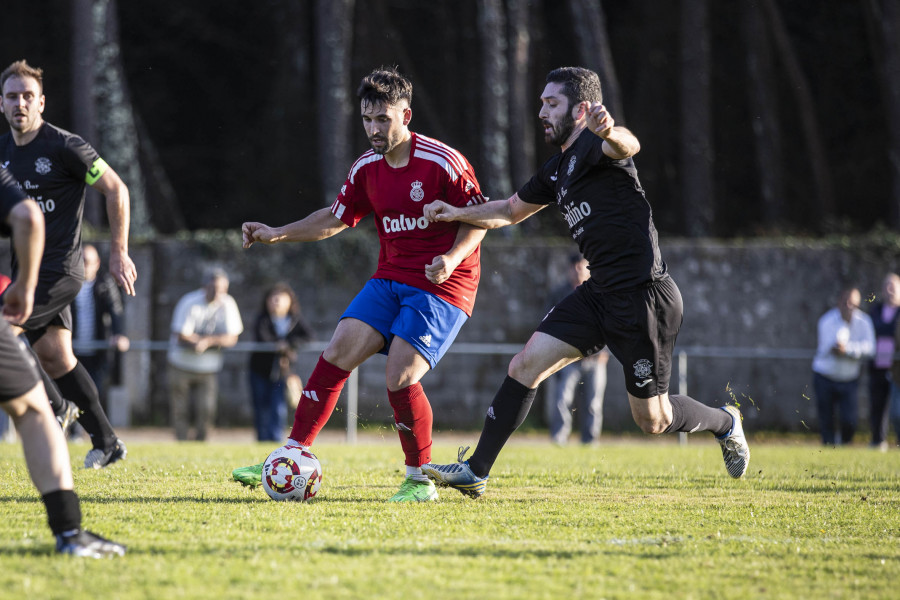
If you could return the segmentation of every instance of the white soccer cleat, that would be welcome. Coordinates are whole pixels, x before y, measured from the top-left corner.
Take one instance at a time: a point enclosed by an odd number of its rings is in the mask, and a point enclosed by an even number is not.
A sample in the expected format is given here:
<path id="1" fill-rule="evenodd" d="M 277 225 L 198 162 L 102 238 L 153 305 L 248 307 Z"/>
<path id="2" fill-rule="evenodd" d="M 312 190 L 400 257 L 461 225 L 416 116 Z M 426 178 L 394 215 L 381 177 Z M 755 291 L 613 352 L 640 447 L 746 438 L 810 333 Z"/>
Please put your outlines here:
<path id="1" fill-rule="evenodd" d="M 732 416 L 733 422 L 731 430 L 723 436 L 717 438 L 720 444 L 726 468 L 729 474 L 734 478 L 739 478 L 744 475 L 749 465 L 750 455 L 750 450 L 743 431 L 741 414 L 737 407 L 729 405 L 721 408 Z"/>
<path id="2" fill-rule="evenodd" d="M 473 498 L 478 498 L 484 494 L 488 477 L 481 478 L 475 475 L 469 466 L 468 461 L 462 461 L 468 447 L 460 447 L 458 454 L 458 463 L 441 465 L 432 463 L 422 465 L 422 471 L 441 486 L 448 486 L 458 490 L 462 493 Z"/>

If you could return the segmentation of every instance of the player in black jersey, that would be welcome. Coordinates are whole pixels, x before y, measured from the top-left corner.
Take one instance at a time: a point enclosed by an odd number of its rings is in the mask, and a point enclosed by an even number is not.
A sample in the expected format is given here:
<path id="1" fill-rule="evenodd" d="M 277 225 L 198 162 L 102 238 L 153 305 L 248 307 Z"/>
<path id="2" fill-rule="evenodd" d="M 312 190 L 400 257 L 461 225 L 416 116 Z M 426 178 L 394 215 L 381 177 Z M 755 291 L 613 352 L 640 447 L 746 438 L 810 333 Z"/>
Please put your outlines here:
<path id="1" fill-rule="evenodd" d="M 60 395 L 73 402 L 83 411 L 78 420 L 91 437 L 93 447 L 85 459 L 85 468 L 101 468 L 125 457 L 127 451 L 114 432 L 100 403 L 97 389 L 86 370 L 75 358 L 72 348 L 70 304 L 79 291 L 83 278 L 82 237 L 81 232 L 86 183 L 105 195 L 110 228 L 110 272 L 127 294 L 134 295 L 135 267 L 128 254 L 129 198 L 127 188 L 119 177 L 82 138 L 47 123 L 42 118 L 45 102 L 42 85 L 42 70 L 17 60 L 0 74 L 0 106 L 12 130 L 0 137 L 0 166 L 13 175 L 25 192 L 35 199 L 44 214 L 46 224 L 44 251 L 35 297 L 34 310 L 30 319 L 15 329 L 24 331 L 43 368 L 45 386 L 57 412 L 64 404 Z M 12 266 L 14 276 L 18 269 L 18 258 L 14 250 Z"/>
<path id="2" fill-rule="evenodd" d="M 0 168 L 0 234 L 13 237 L 19 264 L 17 276 L 7 289 L 0 322 L 0 405 L 11 417 L 21 438 L 29 473 L 44 502 L 50 527 L 56 537 L 57 552 L 96 558 L 124 554 L 126 548 L 81 528 L 80 502 L 73 488 L 73 480 L 68 449 L 62 432 L 56 423 L 34 361 L 21 340 L 14 336 L 9 322 L 20 324 L 29 318 L 33 304 L 44 240 L 44 220 L 36 203 L 25 195 L 8 172 Z"/>
<path id="3" fill-rule="evenodd" d="M 564 366 L 606 348 L 624 365 L 627 392 L 634 421 L 647 433 L 710 431 L 719 438 L 727 470 L 733 478 L 744 475 L 750 456 L 737 407 L 711 408 L 687 396 L 668 394 L 675 339 L 682 323 L 682 298 L 660 255 L 652 212 L 639 182 L 632 158 L 641 148 L 637 138 L 627 129 L 616 124 L 603 105 L 599 77 L 587 68 L 567 67 L 551 71 L 541 98 L 540 118 L 547 143 L 561 147 L 561 153 L 554 155 L 512 198 L 459 209 L 436 201 L 425 208 L 425 216 L 435 221 L 460 221 L 490 229 L 518 223 L 552 203 L 560 210 L 580 251 L 589 263 L 591 278 L 550 310 L 522 351 L 509 364 L 508 375 L 490 406 L 478 445 L 468 461 L 462 461 L 466 449 L 460 450 L 457 464 L 423 465 L 422 469 L 440 484 L 452 486 L 476 498 L 484 492 L 487 476 L 502 447 L 527 414 L 539 383 Z"/>

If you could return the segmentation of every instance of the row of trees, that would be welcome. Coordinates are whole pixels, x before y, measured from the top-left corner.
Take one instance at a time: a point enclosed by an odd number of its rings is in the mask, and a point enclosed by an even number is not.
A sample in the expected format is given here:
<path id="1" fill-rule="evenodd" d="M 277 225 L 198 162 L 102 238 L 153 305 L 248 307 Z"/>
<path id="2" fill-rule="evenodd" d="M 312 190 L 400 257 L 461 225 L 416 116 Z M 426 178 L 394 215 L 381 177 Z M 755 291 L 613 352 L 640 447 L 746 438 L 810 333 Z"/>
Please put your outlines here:
<path id="1" fill-rule="evenodd" d="M 814 233 L 900 226 L 900 0 L 742 0 L 728 3 L 694 0 L 670 3 L 585 0 L 479 0 L 420 2 L 413 0 L 259 0 L 251 5 L 231 0 L 127 2 L 112 0 L 34 0 L 6 7 L 0 46 L 9 62 L 22 56 L 46 69 L 47 118 L 90 139 L 131 185 L 136 231 L 145 234 L 202 228 L 230 228 L 248 218 L 285 223 L 330 202 L 353 159 L 366 148 L 354 92 L 358 79 L 376 65 L 395 64 L 414 81 L 413 129 L 452 144 L 470 158 L 488 195 L 502 198 L 514 191 L 553 150 L 543 144 L 537 122 L 538 97 L 547 70 L 567 63 L 587 66 L 600 72 L 607 106 L 643 140 L 637 164 L 661 231 L 688 236 L 738 236 L 783 232 Z M 88 218 L 100 223 L 102 206 L 94 202 Z M 560 224 L 541 228 L 560 234 Z"/>

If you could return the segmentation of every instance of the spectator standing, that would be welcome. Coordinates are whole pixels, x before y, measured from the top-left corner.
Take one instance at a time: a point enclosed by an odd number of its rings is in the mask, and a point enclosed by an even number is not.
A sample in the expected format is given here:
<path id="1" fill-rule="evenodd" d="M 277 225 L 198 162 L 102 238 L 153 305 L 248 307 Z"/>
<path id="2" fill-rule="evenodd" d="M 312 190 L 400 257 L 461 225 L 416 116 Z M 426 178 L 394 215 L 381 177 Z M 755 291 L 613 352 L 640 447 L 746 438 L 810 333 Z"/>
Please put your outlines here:
<path id="1" fill-rule="evenodd" d="M 876 337 L 875 355 L 870 362 L 869 381 L 870 422 L 872 439 L 871 446 L 885 452 L 888 446 L 888 418 L 891 393 L 891 368 L 896 347 L 895 334 L 900 315 L 900 276 L 894 273 L 889 273 L 884 277 L 882 296 L 879 302 L 874 303 L 869 313 L 873 324 Z"/>
<path id="2" fill-rule="evenodd" d="M 603 404 L 607 379 L 606 369 L 609 357 L 608 351 L 604 349 L 577 362 L 570 364 L 551 376 L 554 385 L 549 388 L 552 392 L 546 404 L 546 410 L 551 440 L 558 445 L 566 444 L 572 428 L 572 408 L 577 397 L 579 401 L 576 409 L 580 426 L 580 443 L 588 445 L 596 443 L 601 433 L 603 416 Z M 566 282 L 556 288 L 551 295 L 551 306 L 554 306 L 590 278 L 589 263 L 580 253 L 575 253 L 570 256 Z"/>
<path id="3" fill-rule="evenodd" d="M 818 338 L 817 351 L 812 363 L 814 392 L 816 396 L 820 429 L 823 445 L 851 444 L 856 429 L 858 418 L 858 386 L 862 362 L 874 354 L 875 342 L 875 333 L 871 318 L 859 308 L 861 297 L 859 289 L 855 287 L 847 287 L 840 292 L 837 305 L 822 315 L 818 322 Z M 840 425 L 839 437 L 836 431 L 834 420 L 835 405 L 838 410 Z"/>
<path id="4" fill-rule="evenodd" d="M 254 329 L 255 341 L 276 344 L 276 351 L 255 352 L 250 355 L 249 379 L 253 402 L 254 422 L 258 441 L 283 441 L 287 417 L 287 383 L 297 359 L 297 349 L 302 342 L 311 339 L 313 332 L 301 315 L 301 308 L 294 291 L 287 283 L 280 282 L 271 287 L 265 294 L 260 312 L 256 318 Z"/>
<path id="5" fill-rule="evenodd" d="M 195 396 L 194 409 L 196 434 L 194 439 L 204 442 L 215 421 L 218 389 L 217 377 L 223 366 L 222 349 L 234 346 L 244 328 L 236 301 L 228 293 L 229 279 L 222 269 L 214 269 L 204 277 L 204 287 L 186 294 L 177 303 L 172 319 L 170 345 L 168 355 L 170 395 L 170 415 L 176 438 L 181 441 L 188 440 L 189 419 L 192 391 Z"/>
<path id="6" fill-rule="evenodd" d="M 124 309 L 121 293 L 110 273 L 100 272 L 101 260 L 97 250 L 93 245 L 87 244 L 83 247 L 85 280 L 72 305 L 73 317 L 73 348 L 80 363 L 84 365 L 97 387 L 102 405 L 108 411 L 107 386 L 109 378 L 111 352 L 120 353 L 125 352 L 129 349 L 130 341 L 124 333 Z M 98 342 L 105 343 L 106 347 L 97 347 Z"/>
<path id="7" fill-rule="evenodd" d="M 892 363 L 889 408 L 889 418 L 894 430 L 899 446 L 900 444 L 900 360 L 895 359 Z M 895 332 L 895 347 L 900 349 L 900 323 L 899 321 Z M 887 436 L 885 436 L 885 449 L 887 446 Z"/>

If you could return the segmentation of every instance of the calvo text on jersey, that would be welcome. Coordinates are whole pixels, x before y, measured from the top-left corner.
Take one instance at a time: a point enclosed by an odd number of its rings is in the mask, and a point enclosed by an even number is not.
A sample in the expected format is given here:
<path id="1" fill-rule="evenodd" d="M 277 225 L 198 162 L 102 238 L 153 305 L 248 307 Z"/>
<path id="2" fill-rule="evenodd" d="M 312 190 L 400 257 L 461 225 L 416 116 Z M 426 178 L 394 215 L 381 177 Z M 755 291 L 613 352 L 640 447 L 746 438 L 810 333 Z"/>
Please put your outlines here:
<path id="1" fill-rule="evenodd" d="M 416 229 L 420 229 L 424 230 L 428 227 L 429 223 L 428 219 L 424 216 L 418 217 L 410 217 L 402 214 L 397 218 L 391 218 L 387 216 L 383 217 L 382 222 L 383 228 L 385 232 L 390 232 L 411 231 Z"/>

